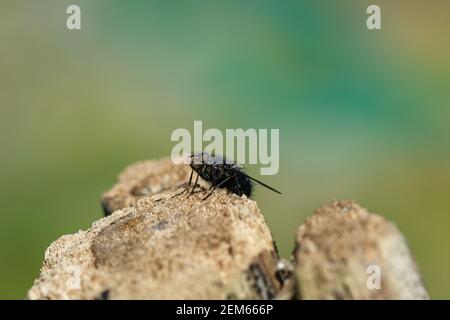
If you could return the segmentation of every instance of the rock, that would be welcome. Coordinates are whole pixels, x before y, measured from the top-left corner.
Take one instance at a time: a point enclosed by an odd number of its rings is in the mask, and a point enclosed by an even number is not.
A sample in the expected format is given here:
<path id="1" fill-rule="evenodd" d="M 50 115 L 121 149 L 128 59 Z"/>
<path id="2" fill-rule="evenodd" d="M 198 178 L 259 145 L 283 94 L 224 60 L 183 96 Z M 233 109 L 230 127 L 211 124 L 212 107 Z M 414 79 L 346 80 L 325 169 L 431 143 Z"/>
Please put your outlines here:
<path id="1" fill-rule="evenodd" d="M 142 162 L 129 167 L 120 175 L 118 184 L 103 195 L 104 207 L 112 214 L 93 223 L 92 227 L 85 231 L 63 236 L 50 245 L 46 252 L 40 275 L 28 293 L 28 299 L 220 299 L 233 298 L 246 299 L 273 298 L 280 289 L 280 283 L 275 276 L 278 259 L 271 234 L 255 201 L 218 190 L 207 200 L 201 201 L 207 190 L 201 188 L 188 199 L 185 194 L 177 196 L 184 188 L 190 172 L 187 166 L 176 166 L 168 159 L 159 161 Z"/>
<path id="2" fill-rule="evenodd" d="M 63 236 L 50 245 L 46 252 L 40 275 L 28 293 L 28 299 L 295 299 L 425 299 L 429 297 L 404 238 L 395 226 L 380 216 L 372 214 L 352 201 L 335 201 L 318 209 L 297 231 L 295 249 L 291 260 L 279 259 L 270 231 L 256 203 L 244 196 L 240 197 L 220 189 L 203 202 L 207 184 L 203 182 L 192 196 L 187 197 L 187 192 L 180 194 L 185 188 L 191 171 L 187 165 L 175 166 L 168 158 L 158 161 L 144 161 L 128 167 L 119 177 L 119 181 L 101 197 L 106 216 L 93 223 L 88 230 Z"/>
<path id="3" fill-rule="evenodd" d="M 119 174 L 118 181 L 113 187 L 102 195 L 102 205 L 105 215 L 109 215 L 116 210 L 127 207 L 134 206 L 139 199 L 165 191 L 175 191 L 187 183 L 191 169 L 186 165 L 182 165 L 176 166 L 168 159 L 159 160 L 154 160 L 142 161 L 129 166 Z"/>
<path id="4" fill-rule="evenodd" d="M 428 295 L 414 261 L 410 253 L 405 239 L 395 226 L 380 216 L 373 214 L 351 201 L 336 201 L 318 209 L 303 225 L 298 228 L 294 253 L 294 272 L 296 283 L 298 299 L 429 299 Z M 376 282 L 378 274 L 380 282 Z"/>

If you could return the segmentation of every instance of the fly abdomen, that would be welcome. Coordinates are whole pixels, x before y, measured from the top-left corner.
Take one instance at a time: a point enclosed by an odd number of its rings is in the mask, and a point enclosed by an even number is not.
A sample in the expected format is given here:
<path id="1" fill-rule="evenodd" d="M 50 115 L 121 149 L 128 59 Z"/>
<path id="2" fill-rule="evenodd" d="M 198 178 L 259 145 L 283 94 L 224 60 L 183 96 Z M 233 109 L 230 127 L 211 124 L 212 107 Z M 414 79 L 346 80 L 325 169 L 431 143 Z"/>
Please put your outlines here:
<path id="1" fill-rule="evenodd" d="M 251 197 L 252 191 L 252 183 L 250 179 L 249 179 L 244 175 L 240 172 L 238 172 L 234 178 L 227 187 L 228 190 L 240 196 L 244 195 L 244 193 L 247 197 Z"/>

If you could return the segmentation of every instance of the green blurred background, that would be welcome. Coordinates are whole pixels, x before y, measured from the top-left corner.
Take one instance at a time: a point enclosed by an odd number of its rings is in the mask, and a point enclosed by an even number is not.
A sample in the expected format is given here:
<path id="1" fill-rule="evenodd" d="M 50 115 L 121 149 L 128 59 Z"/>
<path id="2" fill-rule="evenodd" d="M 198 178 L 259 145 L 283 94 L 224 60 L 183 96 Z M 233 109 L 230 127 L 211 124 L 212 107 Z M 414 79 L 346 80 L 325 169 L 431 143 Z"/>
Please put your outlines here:
<path id="1" fill-rule="evenodd" d="M 450 1 L 444 1 L 274 1 L 136 1 L 100 0 L 92 1 L 0 0 L 0 195 L 0 298 L 23 298 L 37 276 L 46 247 L 60 235 L 88 228 L 91 223 L 102 216 L 99 201 L 100 194 L 114 183 L 117 175 L 125 166 L 135 161 L 169 155 L 172 147 L 169 134 L 176 128 L 192 129 L 194 120 L 203 120 L 205 128 L 280 128 L 280 173 L 263 179 L 284 192 L 282 197 L 260 189 L 255 197 L 267 219 L 282 254 L 287 257 L 292 249 L 295 228 L 319 206 L 333 199 L 352 199 L 395 222 L 407 238 L 433 298 L 450 298 L 449 201 L 450 179 Z M 373 3 L 381 5 L 383 30 L 370 32 L 366 27 L 366 7 Z M 66 30 L 66 6 L 77 3 L 82 9 L 82 31 Z M 250 171 L 258 176 L 257 167 Z"/>

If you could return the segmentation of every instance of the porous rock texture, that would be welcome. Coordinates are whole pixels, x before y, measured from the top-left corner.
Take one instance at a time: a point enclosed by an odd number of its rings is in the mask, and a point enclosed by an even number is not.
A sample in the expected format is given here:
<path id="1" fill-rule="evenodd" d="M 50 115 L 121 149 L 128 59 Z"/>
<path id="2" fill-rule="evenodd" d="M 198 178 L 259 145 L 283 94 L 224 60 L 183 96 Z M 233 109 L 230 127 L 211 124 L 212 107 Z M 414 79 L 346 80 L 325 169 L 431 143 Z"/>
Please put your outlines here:
<path id="1" fill-rule="evenodd" d="M 396 226 L 380 216 L 369 212 L 352 201 L 335 201 L 320 208 L 298 229 L 296 237 L 296 247 L 294 251 L 294 272 L 297 290 L 296 299 L 425 299 L 429 298 L 414 260 L 411 255 L 405 239 Z"/>
<path id="2" fill-rule="evenodd" d="M 130 166 L 119 177 L 119 182 L 103 195 L 103 202 L 106 213 L 114 213 L 93 223 L 92 227 L 85 231 L 63 236 L 50 245 L 46 252 L 40 275 L 28 293 L 28 299 L 220 299 L 233 298 L 246 299 L 273 298 L 281 287 L 275 275 L 278 260 L 271 234 L 255 202 L 247 198 L 229 194 L 224 190 L 218 190 L 207 200 L 201 201 L 207 191 L 203 187 L 187 198 L 187 193 L 178 195 L 184 188 L 189 178 L 189 167 L 185 165 L 176 166 L 168 158 L 160 161 L 146 161 Z"/>
<path id="3" fill-rule="evenodd" d="M 130 166 L 121 173 L 117 183 L 102 196 L 103 209 L 107 216 L 96 221 L 88 230 L 60 237 L 46 251 L 41 273 L 28 293 L 28 299 L 296 299 L 427 299 L 428 295 L 404 237 L 394 225 L 379 215 L 373 214 L 351 201 L 335 201 L 320 208 L 298 228 L 292 260 L 279 260 L 272 236 L 256 203 L 249 199 L 219 190 L 203 202 L 208 186 L 204 181 L 190 197 L 184 191 L 191 171 L 188 165 L 175 165 L 168 159 L 157 161 L 145 161 Z"/>

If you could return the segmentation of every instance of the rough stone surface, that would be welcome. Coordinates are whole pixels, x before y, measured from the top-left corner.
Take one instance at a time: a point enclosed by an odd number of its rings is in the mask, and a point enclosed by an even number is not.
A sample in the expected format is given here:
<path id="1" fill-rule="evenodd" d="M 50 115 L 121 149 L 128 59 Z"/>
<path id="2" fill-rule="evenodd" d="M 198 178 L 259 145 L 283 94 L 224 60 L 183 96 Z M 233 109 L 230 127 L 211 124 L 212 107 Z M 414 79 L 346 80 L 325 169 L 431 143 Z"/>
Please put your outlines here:
<path id="1" fill-rule="evenodd" d="M 181 186 L 186 184 L 189 178 L 190 170 L 189 166 L 185 165 L 176 166 L 167 158 L 162 160 L 152 160 L 142 161 L 129 166 L 119 174 L 117 183 L 109 190 L 102 195 L 102 205 L 106 216 L 116 210 L 127 207 L 134 206 L 139 199 L 166 191 L 175 191 Z"/>
<path id="2" fill-rule="evenodd" d="M 373 214 L 351 201 L 336 201 L 318 209 L 298 230 L 294 254 L 295 262 L 294 272 L 298 290 L 296 298 L 303 299 L 427 299 L 428 295 L 414 261 L 410 253 L 405 239 L 394 225 L 380 216 Z M 380 282 L 376 282 L 375 273 L 379 270 Z"/>
<path id="3" fill-rule="evenodd" d="M 275 278 L 277 259 L 271 234 L 255 202 L 246 198 L 228 194 L 222 189 L 206 200 L 201 201 L 207 190 L 201 188 L 188 199 L 185 194 L 177 196 L 183 189 L 190 171 L 184 166 L 176 166 L 167 160 L 142 162 L 128 168 L 120 175 L 119 182 L 104 196 L 110 208 L 118 209 L 108 216 L 93 223 L 90 229 L 71 235 L 63 236 L 50 245 L 46 252 L 41 274 L 27 294 L 29 299 L 212 299 L 239 298 L 273 298 L 281 286 Z"/>
<path id="4" fill-rule="evenodd" d="M 428 295 L 404 238 L 395 226 L 380 216 L 373 214 L 351 201 L 336 201 L 320 208 L 298 228 L 292 260 L 279 260 L 272 237 L 255 201 L 219 190 L 206 200 L 202 201 L 208 186 L 204 181 L 190 198 L 187 192 L 180 194 L 186 187 L 190 172 L 187 165 L 175 166 L 168 158 L 158 161 L 145 161 L 130 166 L 121 173 L 117 183 L 102 196 L 102 204 L 108 216 L 93 223 L 88 230 L 63 236 L 50 245 L 46 252 L 40 275 L 28 293 L 28 299 L 269 299 L 427 299 Z M 377 290 L 376 267 L 380 273 L 380 288 Z"/>

